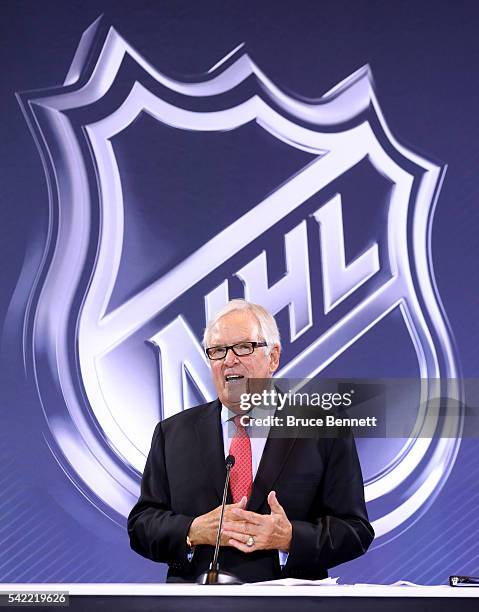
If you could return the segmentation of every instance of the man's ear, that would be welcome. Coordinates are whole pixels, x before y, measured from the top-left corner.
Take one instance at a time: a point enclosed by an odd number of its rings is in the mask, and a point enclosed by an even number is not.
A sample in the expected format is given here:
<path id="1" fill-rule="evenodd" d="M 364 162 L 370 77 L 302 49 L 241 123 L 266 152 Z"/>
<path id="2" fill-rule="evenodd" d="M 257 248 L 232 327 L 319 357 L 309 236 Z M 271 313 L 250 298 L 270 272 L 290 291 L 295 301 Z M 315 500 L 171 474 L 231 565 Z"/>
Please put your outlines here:
<path id="1" fill-rule="evenodd" d="M 270 371 L 272 375 L 278 368 L 279 364 L 281 350 L 279 346 L 275 344 L 271 351 L 269 356 L 270 358 Z"/>

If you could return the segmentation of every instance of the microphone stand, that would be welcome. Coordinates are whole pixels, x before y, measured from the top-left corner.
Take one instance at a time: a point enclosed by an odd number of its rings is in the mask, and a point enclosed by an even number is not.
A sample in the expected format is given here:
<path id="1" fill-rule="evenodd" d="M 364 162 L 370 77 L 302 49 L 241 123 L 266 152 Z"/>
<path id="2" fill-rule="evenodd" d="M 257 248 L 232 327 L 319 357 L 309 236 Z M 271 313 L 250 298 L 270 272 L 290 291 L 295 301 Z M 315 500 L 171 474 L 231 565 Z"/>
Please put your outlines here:
<path id="1" fill-rule="evenodd" d="M 207 572 L 204 572 L 198 577 L 196 582 L 199 584 L 210 585 L 224 584 L 237 585 L 243 584 L 244 583 L 231 573 L 219 570 L 218 558 L 220 543 L 221 532 L 223 521 L 231 469 L 234 465 L 235 461 L 235 457 L 232 455 L 228 455 L 226 459 L 226 476 L 219 524 L 218 527 L 215 547 L 213 559 Z"/>

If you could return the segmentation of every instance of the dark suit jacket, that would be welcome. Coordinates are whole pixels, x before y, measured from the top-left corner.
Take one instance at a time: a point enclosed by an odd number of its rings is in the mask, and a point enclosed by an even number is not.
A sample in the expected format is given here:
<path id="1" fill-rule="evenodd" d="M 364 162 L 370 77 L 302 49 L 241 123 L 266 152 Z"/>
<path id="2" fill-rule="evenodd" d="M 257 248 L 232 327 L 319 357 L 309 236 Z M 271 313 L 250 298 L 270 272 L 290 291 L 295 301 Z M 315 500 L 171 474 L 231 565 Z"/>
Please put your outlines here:
<path id="1" fill-rule="evenodd" d="M 247 554 L 230 547 L 222 547 L 219 557 L 220 568 L 234 573 L 246 583 L 288 577 L 318 579 L 326 577 L 329 568 L 362 555 L 375 537 L 366 512 L 362 475 L 353 438 L 276 438 L 269 434 L 246 509 L 263 514 L 270 513 L 266 498 L 273 489 L 293 526 L 292 542 L 287 562 L 281 572 L 277 550 L 259 551 Z M 188 560 L 186 538 L 192 519 L 220 506 L 226 473 L 220 416 L 222 404 L 217 400 L 184 411 L 159 423 L 155 430 L 141 485 L 141 496 L 128 517 L 128 531 L 132 549 L 149 559 L 169 564 L 167 581 L 194 581 L 200 573 L 207 570 L 213 555 L 213 546 L 196 546 L 192 561 Z"/>

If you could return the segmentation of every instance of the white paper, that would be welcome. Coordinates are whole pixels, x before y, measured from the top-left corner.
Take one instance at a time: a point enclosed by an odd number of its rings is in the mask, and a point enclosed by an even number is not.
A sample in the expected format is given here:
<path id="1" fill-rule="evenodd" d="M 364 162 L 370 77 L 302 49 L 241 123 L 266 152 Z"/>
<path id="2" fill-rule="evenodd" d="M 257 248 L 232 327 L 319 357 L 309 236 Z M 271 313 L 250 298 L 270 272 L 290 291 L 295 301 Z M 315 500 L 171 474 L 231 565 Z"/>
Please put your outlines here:
<path id="1" fill-rule="evenodd" d="M 260 586 L 268 585 L 276 586 L 274 585 L 283 586 L 304 586 L 308 585 L 313 586 L 336 586 L 337 584 L 338 578 L 329 577 L 324 579 L 318 580 L 310 580 L 291 578 L 279 579 L 275 580 L 251 583 L 248 583 L 248 586 Z"/>
<path id="2" fill-rule="evenodd" d="M 399 587 L 397 586 L 404 587 L 417 587 L 426 588 L 430 587 L 433 588 L 437 588 L 438 586 L 443 587 L 448 587 L 448 585 L 422 585 L 418 584 L 405 580 L 400 580 L 388 585 L 383 584 L 369 583 L 357 583 L 351 586 L 358 587 Z"/>

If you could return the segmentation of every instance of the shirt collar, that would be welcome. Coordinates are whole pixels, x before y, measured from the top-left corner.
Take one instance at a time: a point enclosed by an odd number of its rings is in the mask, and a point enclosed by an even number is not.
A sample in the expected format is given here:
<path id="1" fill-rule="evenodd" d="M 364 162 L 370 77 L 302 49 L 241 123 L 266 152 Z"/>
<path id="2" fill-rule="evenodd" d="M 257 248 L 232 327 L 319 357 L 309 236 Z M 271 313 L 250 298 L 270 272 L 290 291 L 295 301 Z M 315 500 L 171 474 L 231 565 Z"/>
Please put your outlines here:
<path id="1" fill-rule="evenodd" d="M 221 423 L 224 424 L 228 421 L 233 419 L 236 415 L 236 414 L 224 405 L 222 403 L 221 414 Z M 245 412 L 241 414 L 248 414 Z"/>
<path id="2" fill-rule="evenodd" d="M 255 406 L 249 412 L 242 411 L 240 415 L 247 415 L 253 418 L 263 418 L 270 414 L 274 414 L 277 406 L 272 406 L 267 408 L 259 406 Z M 221 421 L 223 426 L 227 421 L 235 419 L 233 418 L 238 415 L 222 404 L 221 405 Z"/>

